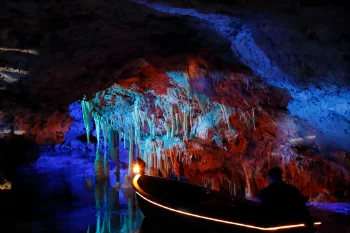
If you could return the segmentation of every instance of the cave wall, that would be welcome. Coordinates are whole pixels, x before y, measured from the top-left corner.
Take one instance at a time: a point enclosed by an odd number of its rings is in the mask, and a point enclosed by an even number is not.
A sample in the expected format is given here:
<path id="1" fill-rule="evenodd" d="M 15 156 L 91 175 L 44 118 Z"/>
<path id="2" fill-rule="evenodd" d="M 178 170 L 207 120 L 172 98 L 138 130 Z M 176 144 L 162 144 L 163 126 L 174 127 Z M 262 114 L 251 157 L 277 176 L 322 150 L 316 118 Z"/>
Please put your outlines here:
<path id="1" fill-rule="evenodd" d="M 291 113 L 306 120 L 316 128 L 320 130 L 319 139 L 319 145 L 326 151 L 335 148 L 339 148 L 349 151 L 350 113 L 350 80 L 349 59 L 350 49 L 348 41 L 349 35 L 347 28 L 349 18 L 347 17 L 349 9 L 333 6 L 328 9 L 329 5 L 317 4 L 313 7 L 304 8 L 302 7 L 277 5 L 273 8 L 262 9 L 234 7 L 230 8 L 213 5 L 207 6 L 194 0 L 191 8 L 185 4 L 181 6 L 170 1 L 148 1 L 138 0 L 137 2 L 161 12 L 186 18 L 190 22 L 195 20 L 201 23 L 192 23 L 203 30 L 209 28 L 217 32 L 217 36 L 224 38 L 230 43 L 232 53 L 239 62 L 246 65 L 263 78 L 268 83 L 278 87 L 287 88 L 293 98 L 288 107 Z"/>
<path id="2" fill-rule="evenodd" d="M 180 72 L 182 78 L 187 75 L 195 89 L 183 94 L 184 98 L 190 93 L 197 93 L 194 97 L 192 126 L 197 130 L 190 140 L 184 138 L 181 126 L 176 139 L 185 149 L 181 152 L 191 165 L 182 164 L 176 171 L 188 176 L 193 182 L 254 197 L 267 182 L 266 170 L 275 164 L 283 167 L 287 181 L 294 183 L 309 197 L 316 198 L 321 192 L 325 201 L 344 198 L 348 189 L 349 155 L 349 43 L 347 9 L 325 4 L 304 7 L 300 4 L 273 4 L 274 8 L 253 4 L 243 5 L 252 1 L 235 1 L 240 4 L 221 6 L 213 1 L 151 1 L 52 1 L 40 2 L 28 1 L 6 1 L 0 11 L 0 19 L 5 23 L 0 25 L 0 127 L 1 151 L 12 143 L 5 143 L 8 139 L 20 137 L 33 144 L 50 144 L 63 149 L 95 149 L 95 144 L 87 145 L 81 137 L 83 133 L 82 121 L 74 111 L 80 105 L 75 102 L 86 95 L 88 100 L 101 108 L 97 113 L 106 116 L 107 109 L 112 109 L 114 102 L 106 102 L 105 93 L 114 92 L 117 84 L 132 99 L 136 95 L 147 102 L 168 98 L 168 89 L 181 89 L 171 72 Z M 163 111 L 160 107 L 149 107 L 164 123 L 155 120 L 159 136 L 165 134 Z M 202 123 L 211 119 L 210 114 L 217 115 L 214 128 Z M 217 110 L 206 116 L 205 107 L 216 105 Z M 223 114 L 220 106 L 229 106 L 232 112 Z M 175 105 L 182 103 L 182 99 L 173 99 Z M 95 127 L 92 138 L 97 141 Z M 149 134 L 148 125 L 142 132 Z M 130 107 L 134 104 L 131 100 L 126 100 Z M 162 154 L 175 153 L 173 149 Z M 9 153 L 0 153 L 3 159 Z M 228 63 L 221 60 L 216 55 L 226 59 Z M 151 120 L 149 111 L 146 119 Z"/>
<path id="3" fill-rule="evenodd" d="M 245 67 L 230 64 L 205 53 L 195 56 L 181 55 L 166 59 L 162 57 L 153 57 L 137 60 L 129 64 L 119 73 L 118 80 L 113 86 L 98 92 L 91 99 L 83 101 L 83 112 L 93 117 L 98 128 L 98 141 L 96 150 L 106 150 L 101 140 L 109 140 L 110 132 L 121 136 L 124 142 L 124 147 L 135 148 L 135 154 L 147 162 L 147 174 L 158 175 L 158 171 L 163 176 L 168 177 L 172 174 L 188 177 L 191 182 L 199 184 L 218 190 L 225 190 L 234 194 L 255 197 L 268 182 L 266 175 L 269 168 L 279 166 L 283 169 L 285 180 L 297 186 L 310 200 L 323 201 L 334 201 L 338 198 L 345 198 L 349 183 L 349 162 L 347 153 L 340 150 L 324 155 L 319 149 L 317 143 L 317 130 L 306 121 L 289 114 L 287 107 L 291 98 L 286 88 L 276 88 L 252 73 Z M 109 155 L 114 158 L 113 152 Z"/>

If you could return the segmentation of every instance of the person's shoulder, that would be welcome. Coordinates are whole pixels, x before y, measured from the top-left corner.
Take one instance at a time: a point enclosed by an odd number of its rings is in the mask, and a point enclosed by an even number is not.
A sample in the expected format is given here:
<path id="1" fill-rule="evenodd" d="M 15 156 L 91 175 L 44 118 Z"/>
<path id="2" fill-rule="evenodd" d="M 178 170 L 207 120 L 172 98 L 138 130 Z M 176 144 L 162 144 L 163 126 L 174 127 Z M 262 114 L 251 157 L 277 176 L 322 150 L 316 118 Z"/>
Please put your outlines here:
<path id="1" fill-rule="evenodd" d="M 288 188 L 289 189 L 291 190 L 289 191 L 298 192 L 299 193 L 300 192 L 294 185 L 288 184 L 286 182 L 286 184 Z"/>
<path id="2" fill-rule="evenodd" d="M 265 196 L 270 195 L 268 194 L 272 191 L 270 191 L 271 189 L 271 185 L 268 186 L 264 188 L 260 191 L 260 196 Z"/>
<path id="3" fill-rule="evenodd" d="M 304 196 L 303 195 L 300 190 L 296 187 L 292 185 L 288 184 L 289 192 L 292 195 L 296 197 L 299 197 L 297 198 L 301 200 L 299 201 L 306 202 L 307 200 L 308 199 Z"/>

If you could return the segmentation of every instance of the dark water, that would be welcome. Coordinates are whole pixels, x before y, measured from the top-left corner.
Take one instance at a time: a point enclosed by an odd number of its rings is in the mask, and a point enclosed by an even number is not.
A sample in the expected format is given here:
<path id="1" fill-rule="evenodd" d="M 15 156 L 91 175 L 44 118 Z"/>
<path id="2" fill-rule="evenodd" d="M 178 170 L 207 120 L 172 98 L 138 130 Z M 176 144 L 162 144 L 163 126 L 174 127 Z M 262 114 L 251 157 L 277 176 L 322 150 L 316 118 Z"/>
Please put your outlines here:
<path id="1" fill-rule="evenodd" d="M 109 162 L 110 179 L 103 182 L 95 183 L 93 170 L 94 154 L 79 152 L 74 152 L 67 154 L 60 154 L 42 155 L 36 163 L 25 166 L 10 174 L 6 174 L 6 178 L 12 182 L 12 191 L 0 191 L 0 233 L 87 233 L 142 233 L 193 232 L 194 226 L 188 226 L 184 228 L 176 228 L 162 225 L 162 219 L 150 219 L 144 218 L 136 203 L 133 189 L 118 189 L 114 187 L 117 181 L 115 173 L 115 164 Z M 350 203 L 336 205 L 337 210 L 325 211 L 313 208 L 313 213 L 317 215 L 324 223 L 318 232 L 324 233 L 329 232 L 350 233 L 350 222 L 348 210 L 350 207 Z M 122 169 L 119 174 L 122 180 L 127 171 Z M 92 179 L 92 186 L 85 185 L 86 179 Z M 326 208 L 335 206 L 325 204 Z"/>
<path id="2" fill-rule="evenodd" d="M 143 218 L 142 214 L 135 204 L 133 190 L 129 189 L 117 189 L 113 186 L 116 184 L 116 177 L 113 170 L 115 166 L 110 163 L 110 179 L 106 181 L 95 184 L 94 180 L 93 167 L 94 157 L 88 154 L 79 152 L 71 154 L 59 154 L 47 156 L 44 155 L 34 164 L 22 167 L 12 174 L 7 174 L 7 179 L 12 182 L 12 190 L 0 193 L 1 212 L 0 227 L 0 233 L 24 232 L 43 233 L 56 233 L 108 232 L 138 232 L 142 222 Z M 89 178 L 93 180 L 90 188 L 85 185 L 85 180 Z M 121 176 L 122 178 L 126 171 L 121 170 Z"/>

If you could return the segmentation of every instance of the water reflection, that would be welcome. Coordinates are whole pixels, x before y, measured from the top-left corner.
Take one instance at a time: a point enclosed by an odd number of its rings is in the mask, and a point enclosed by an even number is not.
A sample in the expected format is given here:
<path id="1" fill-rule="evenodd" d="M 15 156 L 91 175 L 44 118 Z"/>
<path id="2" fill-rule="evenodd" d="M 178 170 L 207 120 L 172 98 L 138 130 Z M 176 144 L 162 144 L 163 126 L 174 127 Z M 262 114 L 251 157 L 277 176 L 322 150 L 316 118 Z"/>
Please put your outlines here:
<path id="1" fill-rule="evenodd" d="M 89 154 L 78 152 L 70 154 L 56 154 L 42 157 L 34 164 L 24 167 L 13 174 L 4 174 L 12 184 L 13 188 L 5 192 L 0 192 L 0 211 L 2 215 L 0 221 L 0 233 L 7 233 L 106 233 L 131 233 L 206 232 L 215 232 L 208 229 L 192 230 L 194 226 L 180 227 L 177 222 L 171 225 L 165 225 L 161 219 L 154 219 L 144 218 L 137 204 L 133 189 L 117 189 L 115 183 L 123 179 L 128 170 L 119 169 L 112 160 L 109 165 L 110 178 L 97 182 L 93 181 L 94 173 L 93 169 L 94 157 Z M 349 220 L 348 215 L 322 215 L 320 219 L 327 219 L 322 228 L 330 227 L 329 232 L 334 232 L 334 227 L 340 232 L 349 232 Z"/>
<path id="2" fill-rule="evenodd" d="M 89 225 L 87 232 L 92 233 L 92 232 L 99 233 L 138 233 L 143 219 L 143 216 L 139 208 L 137 208 L 135 197 L 135 193 L 133 189 L 118 189 L 110 186 L 109 180 L 105 181 L 101 181 L 95 184 L 94 190 L 96 211 L 96 230 L 92 231 Z"/>
<path id="3" fill-rule="evenodd" d="M 12 174 L 6 174 L 14 188 L 6 193 L 0 191 L 0 212 L 7 214 L 0 221 L 0 232 L 9 233 L 15 232 L 28 233 L 107 233 L 134 233 L 139 232 L 143 217 L 137 206 L 134 191 L 130 189 L 116 189 L 116 184 L 128 171 L 120 169 L 117 173 L 115 162 L 111 161 L 109 165 L 110 179 L 95 182 L 93 169 L 94 157 L 89 154 L 81 152 L 77 152 L 69 154 L 59 154 L 43 155 L 36 163 L 23 167 Z"/>

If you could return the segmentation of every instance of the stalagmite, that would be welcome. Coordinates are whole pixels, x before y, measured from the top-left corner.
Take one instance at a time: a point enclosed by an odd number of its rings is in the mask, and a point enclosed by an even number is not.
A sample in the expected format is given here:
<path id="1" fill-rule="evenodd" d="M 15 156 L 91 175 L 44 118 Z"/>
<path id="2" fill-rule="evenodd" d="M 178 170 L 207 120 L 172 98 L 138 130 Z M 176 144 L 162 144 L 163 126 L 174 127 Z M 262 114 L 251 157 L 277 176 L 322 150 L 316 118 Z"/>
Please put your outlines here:
<path id="1" fill-rule="evenodd" d="M 175 116 L 175 120 L 176 118 L 175 123 L 176 124 L 175 135 L 179 134 L 178 133 L 179 127 L 179 122 L 180 124 L 179 119 L 179 115 L 176 111 Z"/>

